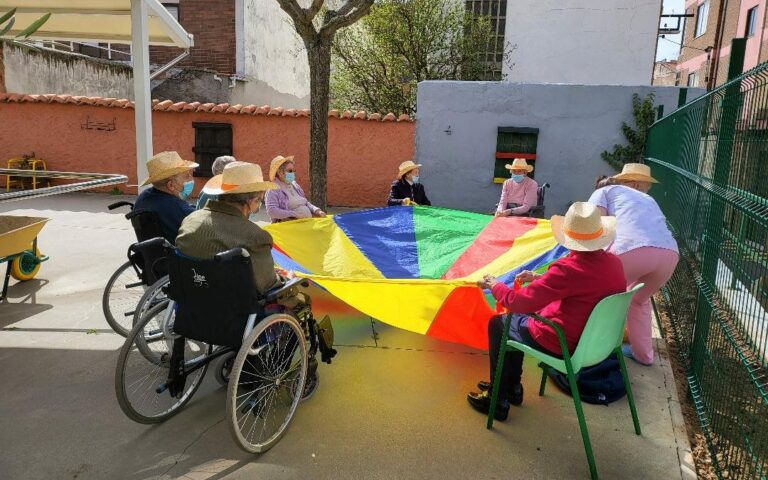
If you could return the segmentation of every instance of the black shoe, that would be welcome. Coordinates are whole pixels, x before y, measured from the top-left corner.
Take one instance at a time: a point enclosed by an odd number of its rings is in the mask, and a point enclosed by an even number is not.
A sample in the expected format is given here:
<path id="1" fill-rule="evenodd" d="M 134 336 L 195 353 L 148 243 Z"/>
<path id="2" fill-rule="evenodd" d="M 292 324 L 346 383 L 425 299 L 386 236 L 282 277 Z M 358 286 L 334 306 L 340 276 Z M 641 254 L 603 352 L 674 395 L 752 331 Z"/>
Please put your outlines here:
<path id="1" fill-rule="evenodd" d="M 524 390 L 522 384 L 515 384 L 508 398 L 510 404 L 517 406 L 521 405 L 523 401 L 523 396 Z M 490 392 L 492 384 L 486 381 L 479 381 L 477 387 L 483 392 Z"/>
<path id="2" fill-rule="evenodd" d="M 467 399 L 471 406 L 476 410 L 487 415 L 490 409 L 491 399 L 488 392 L 474 393 L 476 392 L 471 392 L 467 395 Z M 506 400 L 498 400 L 494 414 L 494 418 L 500 421 L 504 421 L 507 419 L 509 410 L 509 402 Z"/>

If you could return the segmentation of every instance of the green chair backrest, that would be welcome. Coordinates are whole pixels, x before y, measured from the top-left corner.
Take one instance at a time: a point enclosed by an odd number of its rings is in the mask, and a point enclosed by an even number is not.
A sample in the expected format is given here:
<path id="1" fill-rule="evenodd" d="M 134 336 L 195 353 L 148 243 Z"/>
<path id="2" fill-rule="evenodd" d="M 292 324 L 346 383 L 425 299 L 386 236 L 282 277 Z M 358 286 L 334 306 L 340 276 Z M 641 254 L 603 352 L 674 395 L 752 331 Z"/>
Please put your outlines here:
<path id="1" fill-rule="evenodd" d="M 575 373 L 584 367 L 588 367 L 599 363 L 609 356 L 612 351 L 622 344 L 629 305 L 635 292 L 645 285 L 639 284 L 632 289 L 626 292 L 609 296 L 600 301 L 593 310 L 588 320 L 572 357 L 572 363 Z"/>

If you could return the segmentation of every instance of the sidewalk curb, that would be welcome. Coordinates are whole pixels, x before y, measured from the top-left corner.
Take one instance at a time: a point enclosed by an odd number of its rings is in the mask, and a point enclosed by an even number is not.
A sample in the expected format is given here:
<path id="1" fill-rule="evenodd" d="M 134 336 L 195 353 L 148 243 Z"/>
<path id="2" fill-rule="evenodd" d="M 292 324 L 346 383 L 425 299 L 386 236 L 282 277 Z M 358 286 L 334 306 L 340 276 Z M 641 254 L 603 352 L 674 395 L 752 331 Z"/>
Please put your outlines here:
<path id="1" fill-rule="evenodd" d="M 671 365 L 668 352 L 665 341 L 661 338 L 655 338 L 656 348 L 659 358 L 659 365 L 663 371 L 665 388 L 667 395 L 667 401 L 671 419 L 680 467 L 681 480 L 696 480 L 697 476 L 690 443 L 684 418 L 682 412 L 673 371 Z"/>

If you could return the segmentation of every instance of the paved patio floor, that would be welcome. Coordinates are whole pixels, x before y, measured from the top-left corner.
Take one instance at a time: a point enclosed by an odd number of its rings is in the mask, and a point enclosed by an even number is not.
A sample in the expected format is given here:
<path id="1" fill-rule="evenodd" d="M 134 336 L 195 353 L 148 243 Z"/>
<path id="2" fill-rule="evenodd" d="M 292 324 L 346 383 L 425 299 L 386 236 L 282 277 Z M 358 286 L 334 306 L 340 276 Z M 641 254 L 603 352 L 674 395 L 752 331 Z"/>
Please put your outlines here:
<path id="1" fill-rule="evenodd" d="M 225 417 L 225 392 L 210 375 L 190 403 L 175 417 L 155 427 L 133 423 L 119 410 L 114 391 L 114 367 L 123 338 L 111 332 L 101 313 L 101 292 L 110 274 L 124 261 L 126 248 L 133 240 L 133 232 L 121 213 L 108 213 L 105 207 L 117 197 L 91 194 L 73 194 L 0 205 L 0 213 L 51 217 L 40 237 L 40 249 L 51 257 L 34 281 L 11 285 L 8 301 L 0 304 L 0 479 L 335 479 L 588 478 L 588 471 L 572 401 L 551 383 L 544 398 L 536 395 L 539 374 L 533 362 L 525 362 L 525 403 L 491 431 L 485 429 L 484 417 L 471 410 L 464 397 L 478 380 L 486 378 L 488 358 L 484 353 L 391 328 L 338 305 L 323 302 L 334 311 L 339 354 L 332 365 L 320 365 L 321 386 L 313 399 L 301 404 L 287 434 L 276 447 L 261 456 L 243 453 L 231 439 Z M 689 452 L 671 372 L 664 351 L 653 368 L 629 365 L 644 435 L 635 437 L 626 400 L 607 406 L 586 405 L 586 414 L 601 478 L 664 479 L 687 478 L 681 466 Z"/>

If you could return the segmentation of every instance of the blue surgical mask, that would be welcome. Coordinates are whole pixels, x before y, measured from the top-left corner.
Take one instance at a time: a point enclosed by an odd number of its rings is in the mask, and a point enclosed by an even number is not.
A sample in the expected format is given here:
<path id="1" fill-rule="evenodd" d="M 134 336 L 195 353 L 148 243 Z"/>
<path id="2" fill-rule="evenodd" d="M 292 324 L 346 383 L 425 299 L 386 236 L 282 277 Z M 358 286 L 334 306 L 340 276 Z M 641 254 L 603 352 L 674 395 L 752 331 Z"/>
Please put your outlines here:
<path id="1" fill-rule="evenodd" d="M 295 176 L 295 172 L 287 172 L 285 175 L 285 179 L 287 183 L 291 183 L 295 182 L 296 178 Z"/>
<path id="2" fill-rule="evenodd" d="M 525 175 L 512 175 L 511 177 L 515 183 L 521 183 L 525 177 Z"/>
<path id="3" fill-rule="evenodd" d="M 180 193 L 180 197 L 185 200 L 190 196 L 193 190 L 195 184 L 194 180 L 190 180 L 184 183 L 182 191 Z"/>
<path id="4" fill-rule="evenodd" d="M 412 178 L 412 182 L 416 184 L 419 183 L 419 178 L 421 177 L 417 176 L 413 176 Z"/>

